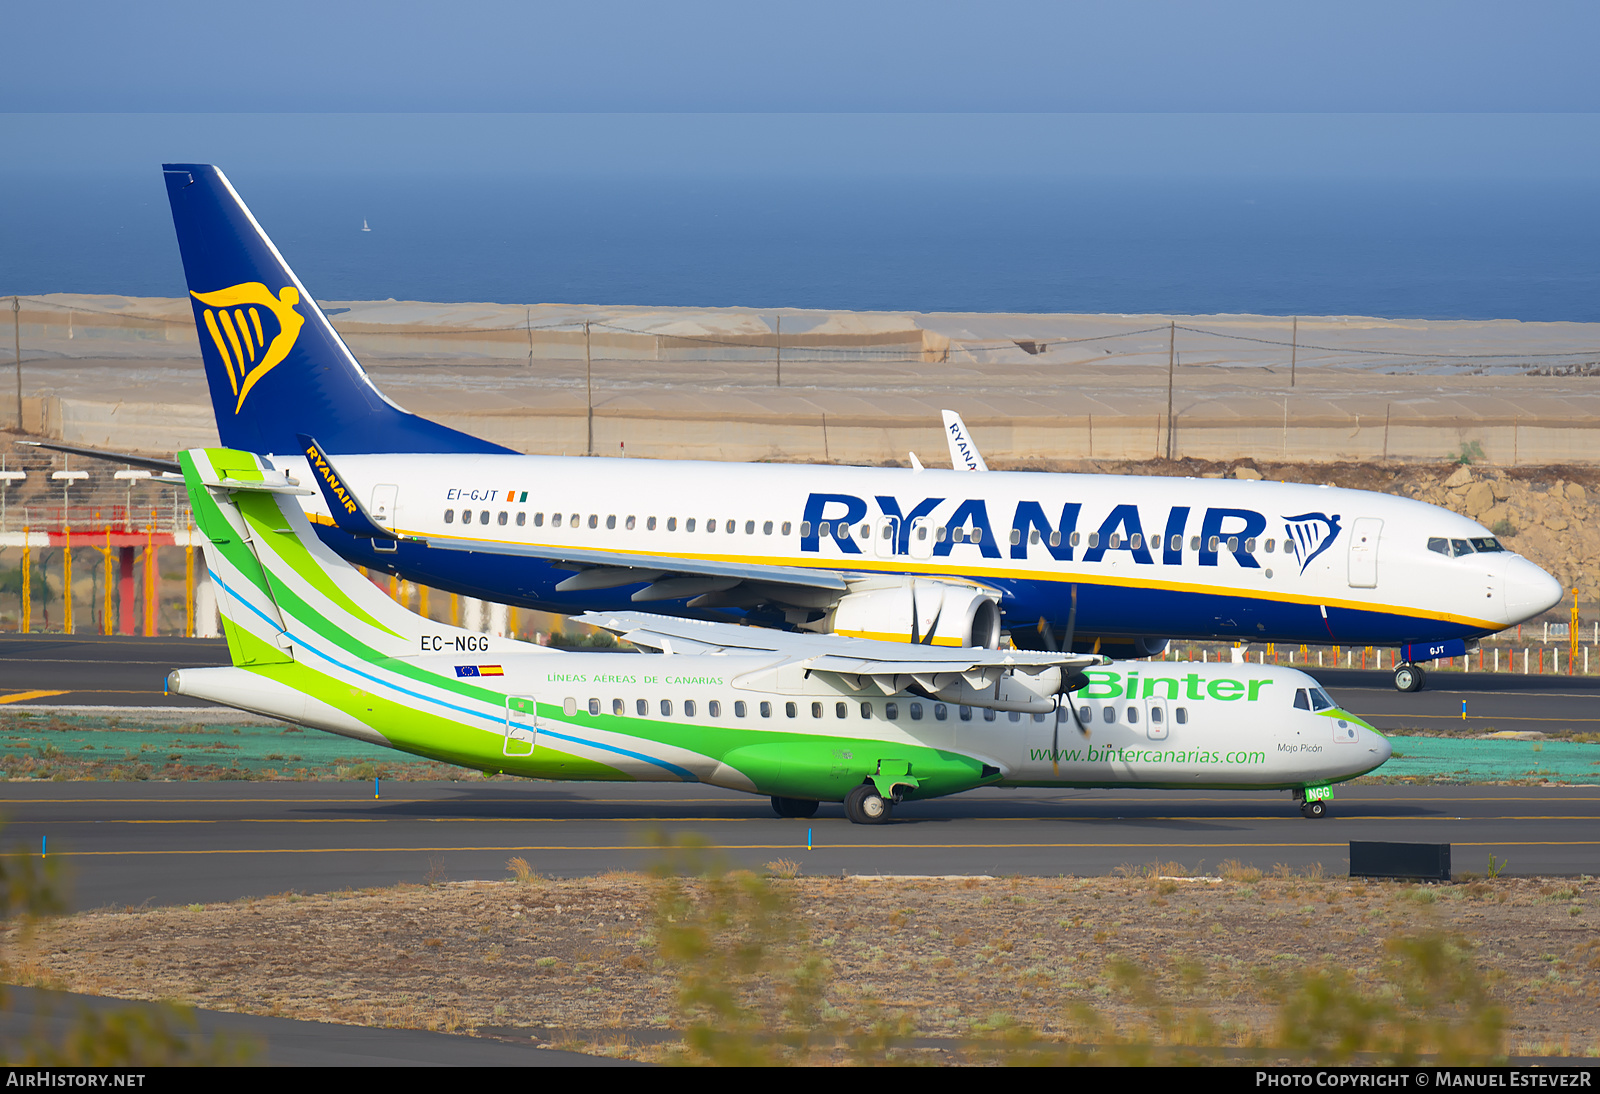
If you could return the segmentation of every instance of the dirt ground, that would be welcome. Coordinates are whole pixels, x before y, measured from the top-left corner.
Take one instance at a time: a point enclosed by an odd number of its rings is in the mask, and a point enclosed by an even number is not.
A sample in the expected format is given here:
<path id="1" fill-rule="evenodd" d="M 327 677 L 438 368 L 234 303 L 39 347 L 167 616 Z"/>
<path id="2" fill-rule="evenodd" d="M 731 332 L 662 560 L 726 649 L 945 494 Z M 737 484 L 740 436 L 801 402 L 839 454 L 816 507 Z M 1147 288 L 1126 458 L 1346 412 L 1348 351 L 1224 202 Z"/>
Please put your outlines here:
<path id="1" fill-rule="evenodd" d="M 1211 878 L 1181 878 L 1172 864 L 1106 878 L 904 879 L 781 877 L 794 865 L 778 862 L 773 877 L 681 882 L 676 905 L 663 881 L 631 873 L 556 882 L 536 876 L 302 896 L 294 893 L 206 906 L 104 909 L 47 922 L 21 944 L 10 938 L 11 980 L 132 999 L 170 999 L 200 1007 L 360 1024 L 455 1031 L 658 1060 L 689 1054 L 678 1034 L 713 994 L 729 988 L 746 1006 L 739 1022 L 766 1031 L 811 1027 L 823 1044 L 807 1060 L 845 1059 L 867 1030 L 934 1039 L 898 1051 L 952 1061 L 972 1058 L 962 1038 L 995 1038 L 1028 1026 L 1045 1039 L 1084 1034 L 1085 1006 L 1111 1024 L 1092 1034 L 1101 1041 L 1166 1024 L 1160 1040 L 1228 1046 L 1279 1044 L 1286 1024 L 1306 1030 L 1308 1001 L 1327 974 L 1342 998 L 1409 999 L 1397 939 L 1438 939 L 1483 1000 L 1443 1007 L 1464 1023 L 1500 1008 L 1504 1042 L 1474 1047 L 1517 1055 L 1600 1054 L 1600 887 L 1594 880 L 1486 879 L 1434 886 L 1256 873 L 1228 864 Z"/>

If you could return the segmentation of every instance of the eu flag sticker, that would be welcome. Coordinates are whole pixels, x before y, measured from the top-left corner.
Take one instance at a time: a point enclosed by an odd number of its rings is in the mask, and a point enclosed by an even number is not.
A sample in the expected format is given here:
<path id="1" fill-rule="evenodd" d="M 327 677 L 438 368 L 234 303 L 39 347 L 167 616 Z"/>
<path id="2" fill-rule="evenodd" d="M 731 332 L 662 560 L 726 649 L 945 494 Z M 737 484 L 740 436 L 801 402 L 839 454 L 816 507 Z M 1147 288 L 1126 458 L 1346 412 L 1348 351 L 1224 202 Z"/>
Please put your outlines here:
<path id="1" fill-rule="evenodd" d="M 458 678 L 476 677 L 479 676 L 479 668 L 475 665 L 456 665 L 455 670 Z"/>

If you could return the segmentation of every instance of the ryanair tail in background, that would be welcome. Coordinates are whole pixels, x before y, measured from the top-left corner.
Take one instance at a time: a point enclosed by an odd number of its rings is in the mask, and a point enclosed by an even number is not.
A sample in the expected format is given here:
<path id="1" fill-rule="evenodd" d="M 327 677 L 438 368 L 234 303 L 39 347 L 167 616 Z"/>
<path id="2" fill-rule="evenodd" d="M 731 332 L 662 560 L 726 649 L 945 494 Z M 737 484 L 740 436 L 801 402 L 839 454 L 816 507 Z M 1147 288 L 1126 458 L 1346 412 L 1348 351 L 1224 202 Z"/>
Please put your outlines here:
<path id="1" fill-rule="evenodd" d="M 297 433 L 312 434 L 333 453 L 504 453 L 510 450 L 421 418 L 396 406 L 377 389 L 220 170 L 205 164 L 166 164 L 163 169 L 221 441 L 225 447 L 261 453 L 299 452 Z"/>

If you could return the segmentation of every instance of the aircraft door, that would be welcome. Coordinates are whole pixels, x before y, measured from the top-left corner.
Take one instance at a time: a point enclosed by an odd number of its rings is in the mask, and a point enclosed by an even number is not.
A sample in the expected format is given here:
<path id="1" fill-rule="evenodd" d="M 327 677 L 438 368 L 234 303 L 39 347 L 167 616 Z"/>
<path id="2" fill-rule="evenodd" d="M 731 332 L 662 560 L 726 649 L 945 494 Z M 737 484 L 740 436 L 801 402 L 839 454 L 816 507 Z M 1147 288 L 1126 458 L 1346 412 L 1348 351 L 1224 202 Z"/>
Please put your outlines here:
<path id="1" fill-rule="evenodd" d="M 879 519 L 875 533 L 876 554 L 880 557 L 893 557 L 896 553 L 898 537 L 900 526 L 900 518 L 887 516 Z"/>
<path id="2" fill-rule="evenodd" d="M 1149 698 L 1144 701 L 1146 735 L 1150 740 L 1163 741 L 1168 739 L 1170 711 L 1166 700 L 1159 698 Z"/>
<path id="3" fill-rule="evenodd" d="M 506 713 L 503 752 L 506 757 L 530 756 L 535 749 L 537 732 L 537 706 L 534 696 L 506 696 Z"/>
<path id="4" fill-rule="evenodd" d="M 909 552 L 912 558 L 920 560 L 928 560 L 932 558 L 935 539 L 934 527 L 931 519 L 927 517 L 918 517 L 912 521 L 909 539 Z"/>
<path id="5" fill-rule="evenodd" d="M 375 523 L 387 529 L 392 529 L 394 522 L 398 487 L 394 484 L 379 484 L 374 487 L 371 499 L 370 515 Z"/>
<path id="6" fill-rule="evenodd" d="M 1348 559 L 1349 572 L 1348 585 L 1353 588 L 1375 588 L 1377 584 L 1378 553 L 1383 521 L 1378 518 L 1359 518 L 1353 523 Z"/>

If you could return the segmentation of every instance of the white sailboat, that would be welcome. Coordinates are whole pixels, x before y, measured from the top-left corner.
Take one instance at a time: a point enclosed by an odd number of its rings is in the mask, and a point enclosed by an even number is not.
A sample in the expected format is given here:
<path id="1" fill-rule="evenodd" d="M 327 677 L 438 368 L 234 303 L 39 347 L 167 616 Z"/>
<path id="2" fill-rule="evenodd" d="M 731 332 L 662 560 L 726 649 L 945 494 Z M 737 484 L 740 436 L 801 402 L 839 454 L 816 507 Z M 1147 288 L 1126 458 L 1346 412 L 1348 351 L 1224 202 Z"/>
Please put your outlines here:
<path id="1" fill-rule="evenodd" d="M 365 217 L 363 220 L 363 225 L 361 231 L 366 232 L 370 232 L 371 230 Z"/>

